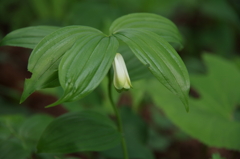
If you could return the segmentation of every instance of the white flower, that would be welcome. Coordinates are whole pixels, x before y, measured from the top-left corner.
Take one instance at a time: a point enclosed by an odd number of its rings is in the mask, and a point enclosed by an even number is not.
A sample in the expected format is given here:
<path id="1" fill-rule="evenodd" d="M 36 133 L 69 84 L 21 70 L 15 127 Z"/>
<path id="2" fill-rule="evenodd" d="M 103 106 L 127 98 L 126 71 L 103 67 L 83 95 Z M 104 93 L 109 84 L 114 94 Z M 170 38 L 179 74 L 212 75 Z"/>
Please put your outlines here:
<path id="1" fill-rule="evenodd" d="M 114 77 L 113 82 L 116 89 L 118 90 L 127 89 L 125 90 L 132 88 L 131 82 L 129 77 L 127 69 L 123 58 L 121 54 L 119 53 L 118 52 L 115 56 L 113 63 L 114 75 Z"/>

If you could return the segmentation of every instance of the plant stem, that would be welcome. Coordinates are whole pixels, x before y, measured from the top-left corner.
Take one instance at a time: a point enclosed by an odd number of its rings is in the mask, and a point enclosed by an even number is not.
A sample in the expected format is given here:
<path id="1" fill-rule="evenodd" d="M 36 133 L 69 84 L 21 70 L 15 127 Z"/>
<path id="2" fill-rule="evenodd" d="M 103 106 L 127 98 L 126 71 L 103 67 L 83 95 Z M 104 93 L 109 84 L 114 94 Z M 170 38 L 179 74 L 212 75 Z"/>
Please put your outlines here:
<path id="1" fill-rule="evenodd" d="M 112 82 L 111 69 L 108 74 L 108 93 L 110 101 L 115 113 L 117 120 L 117 124 L 119 132 L 122 134 L 121 139 L 121 143 L 124 156 L 124 159 L 129 159 L 128 156 L 127 146 L 126 143 L 123 130 L 122 122 L 121 117 L 120 115 L 117 107 L 113 100 L 112 93 Z"/>

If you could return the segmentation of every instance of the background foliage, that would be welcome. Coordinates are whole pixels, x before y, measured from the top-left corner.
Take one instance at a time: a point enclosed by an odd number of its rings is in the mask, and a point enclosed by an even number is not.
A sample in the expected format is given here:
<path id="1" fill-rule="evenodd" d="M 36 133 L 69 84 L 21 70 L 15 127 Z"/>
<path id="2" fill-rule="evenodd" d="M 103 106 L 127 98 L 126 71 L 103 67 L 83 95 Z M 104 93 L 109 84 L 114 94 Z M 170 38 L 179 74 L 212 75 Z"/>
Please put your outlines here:
<path id="1" fill-rule="evenodd" d="M 128 147 L 131 158 L 154 159 L 162 158 L 175 159 L 189 158 L 202 159 L 208 158 L 219 159 L 224 157 L 228 159 L 240 158 L 239 152 L 240 148 L 240 114 L 239 99 L 240 89 L 238 83 L 240 77 L 239 73 L 240 63 L 239 57 L 240 23 L 239 19 L 240 11 L 240 3 L 236 0 L 156 0 L 66 0 L 0 0 L 0 39 L 11 31 L 24 27 L 42 25 L 51 25 L 55 27 L 73 25 L 82 25 L 94 27 L 106 33 L 113 20 L 128 13 L 143 12 L 155 13 L 167 17 L 175 23 L 183 36 L 184 48 L 178 51 L 189 71 L 191 80 L 190 103 L 190 110 L 187 114 L 181 103 L 152 77 L 143 65 L 133 57 L 127 53 L 125 46 L 119 48 L 126 61 L 133 84 L 134 89 L 120 95 L 114 91 L 114 98 L 121 110 Z M 0 140 L 0 159 L 24 159 L 28 158 L 45 159 L 74 159 L 78 158 L 87 159 L 121 158 L 121 151 L 119 146 L 97 153 L 88 151 L 79 153 L 59 154 L 53 154 L 37 153 L 36 146 L 42 133 L 51 121 L 58 122 L 54 118 L 66 113 L 74 113 L 85 110 L 96 111 L 109 116 L 113 114 L 107 95 L 107 79 L 103 80 L 100 86 L 90 94 L 79 101 L 64 104 L 60 106 L 46 109 L 45 106 L 56 101 L 56 96 L 60 97 L 63 93 L 61 89 L 48 89 L 35 93 L 21 105 L 18 104 L 22 90 L 24 79 L 31 76 L 27 71 L 27 61 L 31 50 L 17 47 L 0 47 Z M 111 127 L 107 127 L 106 132 L 115 130 Z M 48 136 L 49 129 L 46 129 L 44 137 Z M 70 127 L 75 125 L 67 125 Z"/>

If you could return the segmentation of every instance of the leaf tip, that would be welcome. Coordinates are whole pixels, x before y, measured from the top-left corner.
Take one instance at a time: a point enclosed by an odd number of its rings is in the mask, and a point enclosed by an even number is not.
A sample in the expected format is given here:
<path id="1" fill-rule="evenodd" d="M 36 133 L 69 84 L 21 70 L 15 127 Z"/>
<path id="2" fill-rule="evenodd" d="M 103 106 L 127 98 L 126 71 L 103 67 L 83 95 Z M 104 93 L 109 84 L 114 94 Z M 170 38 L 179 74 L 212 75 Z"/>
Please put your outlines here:
<path id="1" fill-rule="evenodd" d="M 189 105 L 188 98 L 182 101 L 185 107 L 187 113 L 189 113 Z"/>
<path id="2" fill-rule="evenodd" d="M 189 100 L 188 95 L 186 95 L 183 97 L 181 96 L 179 97 L 181 101 L 184 106 L 187 113 L 189 112 L 189 102 L 188 98 Z"/>
<path id="3" fill-rule="evenodd" d="M 61 104 L 65 101 L 62 101 L 61 99 L 53 103 L 46 106 L 44 107 L 47 108 L 48 108 L 56 106 Z"/>
<path id="4" fill-rule="evenodd" d="M 189 105 L 187 105 L 186 107 L 185 105 L 186 112 L 189 113 Z"/>
<path id="5" fill-rule="evenodd" d="M 20 104 L 22 104 L 25 100 L 26 99 L 21 97 L 19 103 Z"/>
<path id="6" fill-rule="evenodd" d="M 24 89 L 20 99 L 20 104 L 24 102 L 32 93 L 36 90 L 35 87 L 30 87 L 32 86 L 30 82 L 32 80 L 30 79 L 26 79 L 24 85 Z"/>
<path id="7" fill-rule="evenodd" d="M 20 101 L 19 103 L 22 104 L 32 93 L 29 92 L 24 90 L 21 96 Z"/>

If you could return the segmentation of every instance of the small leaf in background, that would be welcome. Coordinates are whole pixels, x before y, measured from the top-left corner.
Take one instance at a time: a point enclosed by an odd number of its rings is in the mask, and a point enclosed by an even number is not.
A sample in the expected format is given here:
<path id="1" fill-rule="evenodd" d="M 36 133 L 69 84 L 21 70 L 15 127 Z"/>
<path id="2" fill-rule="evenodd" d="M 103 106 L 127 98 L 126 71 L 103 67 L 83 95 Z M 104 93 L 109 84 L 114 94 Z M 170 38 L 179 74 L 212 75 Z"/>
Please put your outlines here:
<path id="1" fill-rule="evenodd" d="M 190 74 L 195 74 L 204 73 L 206 72 L 206 68 L 205 68 L 203 63 L 201 59 L 192 57 L 186 57 L 185 59 L 184 57 L 184 62 L 186 66 L 189 73 Z"/>
<path id="2" fill-rule="evenodd" d="M 37 90 L 44 88 L 55 87 L 59 86 L 58 75 L 58 66 L 61 59 L 65 52 L 69 50 L 78 38 L 90 36 L 91 32 L 93 34 L 100 34 L 101 32 L 95 29 L 90 27 L 76 26 L 71 26 L 67 27 L 64 27 L 50 34 L 43 38 L 40 42 L 34 49 L 30 56 L 28 65 L 28 69 L 32 74 L 31 78 L 25 80 L 24 91 L 21 98 L 21 103 L 32 93 Z"/>
<path id="3" fill-rule="evenodd" d="M 33 153 L 36 152 L 36 146 L 40 136 L 43 131 L 47 125 L 53 118 L 47 115 L 43 115 L 37 114 L 39 115 L 34 115 L 30 117 L 26 117 L 22 115 L 4 115 L 0 117 L 0 158 L 3 159 L 25 159 Z M 50 158 L 49 155 L 44 155 L 47 157 L 41 157 L 44 159 Z"/>
<path id="4" fill-rule="evenodd" d="M 66 159 L 59 156 L 62 156 L 58 154 L 59 155 L 53 154 L 45 154 L 43 153 L 37 154 L 37 153 L 33 155 L 38 159 L 56 159 L 60 158 L 61 159 Z"/>
<path id="5" fill-rule="evenodd" d="M 66 0 L 51 0 L 51 3 L 50 4 L 52 4 L 51 8 L 52 7 L 51 9 L 50 7 L 50 13 L 52 13 L 54 18 L 58 19 L 56 20 L 61 20 L 63 19 L 65 15 L 64 12 L 68 12 L 69 11 L 68 6 L 69 8 L 69 2 Z M 49 1 L 48 0 L 47 3 L 49 6 Z"/>
<path id="6" fill-rule="evenodd" d="M 114 124 L 109 118 L 99 113 L 92 111 L 84 111 L 71 113 L 66 114 L 55 119 L 54 121 L 50 123 L 43 133 L 41 137 L 37 147 L 39 152 L 50 153 L 67 153 L 83 151 L 102 151 L 110 148 L 115 146 L 120 143 L 121 136 Z"/>
<path id="7" fill-rule="evenodd" d="M 236 36 L 236 30 L 232 29 L 230 24 L 229 23 L 225 24 L 223 23 L 222 25 L 222 22 L 220 26 L 220 24 L 209 27 L 199 31 L 196 38 L 197 38 L 196 42 L 202 47 L 206 48 L 211 47 L 211 49 L 213 52 L 217 52 L 218 54 L 226 57 L 230 57 L 234 55 L 234 51 Z"/>
<path id="8" fill-rule="evenodd" d="M 7 140 L 1 141 L 0 139 L 0 158 L 3 159 L 25 159 L 29 157 L 31 153 L 31 151 L 23 146 L 21 141 L 17 139 L 12 138 Z"/>
<path id="9" fill-rule="evenodd" d="M 223 157 L 221 157 L 221 155 L 217 153 L 213 154 L 212 153 L 212 158 L 210 159 L 226 159 Z"/>
<path id="10" fill-rule="evenodd" d="M 7 45 L 8 46 L 15 46 L 27 48 L 34 49 L 37 44 L 47 35 L 59 29 L 59 27 L 51 26 L 31 26 L 33 27 L 29 27 L 18 29 L 13 31 L 8 34 L 1 40 L 0 45 L 1 46 Z"/>
<path id="11" fill-rule="evenodd" d="M 122 30 L 123 29 L 142 29 L 144 30 L 153 32 L 157 34 L 163 38 L 168 42 L 174 46 L 178 46 L 176 47 L 180 49 L 183 47 L 182 44 L 182 38 L 175 24 L 168 19 L 156 14 L 148 13 L 132 13 L 134 14 L 129 14 L 121 17 L 115 20 L 110 27 L 110 34 L 115 34 Z"/>
<path id="12" fill-rule="evenodd" d="M 6 139 L 11 136 L 13 135 L 17 135 L 18 137 L 18 131 L 22 124 L 25 120 L 26 119 L 25 116 L 21 115 L 4 115 L 0 116 L 0 139 Z"/>
<path id="13" fill-rule="evenodd" d="M 22 124 L 25 122 L 26 118 L 25 116 L 21 115 L 4 115 L 0 117 L 0 141 L 0 158 L 3 159 L 26 159 L 31 153 L 31 148 L 27 146 L 24 138 L 20 135 L 19 134 L 19 130 Z"/>
<path id="14" fill-rule="evenodd" d="M 52 12 L 54 11 L 50 9 L 52 9 L 50 3 L 51 5 L 51 1 L 49 4 L 49 1 L 45 0 L 37 1 L 39 0 L 31 0 L 30 3 L 31 4 L 33 8 L 35 13 L 41 18 L 43 19 L 47 19 L 47 18 L 51 17 L 51 12 Z"/>
<path id="15" fill-rule="evenodd" d="M 149 147 L 155 151 L 162 152 L 167 151 L 168 147 L 169 148 L 171 144 L 171 138 L 165 136 L 161 134 L 155 130 L 153 129 L 149 129 L 149 137 L 150 135 L 148 143 Z"/>
<path id="16" fill-rule="evenodd" d="M 47 126 L 53 119 L 53 117 L 46 115 L 37 114 L 37 115 L 32 116 L 28 118 L 24 121 L 19 129 L 19 135 L 24 138 L 27 142 L 31 144 L 30 146 L 33 148 L 35 148 L 38 141 L 42 133 Z"/>
<path id="17" fill-rule="evenodd" d="M 202 12 L 202 13 L 211 18 L 219 20 L 224 21 L 227 23 L 231 23 L 234 24 L 239 27 L 240 25 L 239 18 L 237 13 L 233 8 L 228 1 L 224 0 L 209 0 L 204 3 L 200 3 L 200 9 Z"/>
<path id="18" fill-rule="evenodd" d="M 99 29 L 105 33 L 108 33 L 109 25 L 110 27 L 111 22 L 122 14 L 118 7 L 112 7 L 110 3 L 103 3 L 100 1 L 95 1 L 95 3 L 94 3 L 91 1 L 77 1 L 71 9 L 69 13 L 68 12 L 69 17 L 68 20 L 70 25 L 84 25 L 92 27 Z"/>
<path id="19" fill-rule="evenodd" d="M 125 42 L 129 46 L 132 51 L 143 64 L 147 67 L 158 80 L 172 92 L 178 95 L 178 96 L 184 104 L 187 111 L 189 110 L 188 103 L 188 94 L 190 85 L 188 73 L 184 64 L 182 60 L 174 49 L 162 38 L 156 34 L 145 30 L 135 29 L 124 29 L 118 32 L 113 36 L 115 36 Z"/>
<path id="20" fill-rule="evenodd" d="M 124 136 L 126 139 L 129 157 L 129 158 L 146 159 L 153 159 L 155 158 L 153 154 L 149 148 L 146 145 L 148 137 L 147 127 L 145 122 L 136 114 L 129 108 L 127 107 L 122 107 L 121 112 L 122 119 L 124 132 Z M 122 149 L 123 148 L 119 145 L 113 148 L 102 152 L 102 155 L 108 157 L 108 158 L 121 159 L 123 158 Z"/>
<path id="21" fill-rule="evenodd" d="M 234 112 L 237 111 L 236 107 L 240 101 L 240 85 L 238 84 L 240 80 L 240 73 L 236 66 L 232 63 L 217 56 L 206 54 L 203 57 L 208 70 L 207 75 L 194 75 L 190 76 L 193 87 L 200 95 L 199 99 L 190 98 L 191 111 L 187 113 L 178 106 L 182 105 L 178 99 L 170 92 L 161 85 L 158 85 L 156 81 L 149 82 L 147 90 L 157 105 L 164 110 L 167 116 L 177 125 L 187 133 L 196 138 L 207 145 L 221 148 L 225 148 L 237 150 L 240 150 L 240 142 L 239 138 L 240 130 L 240 122 L 234 119 Z"/>

